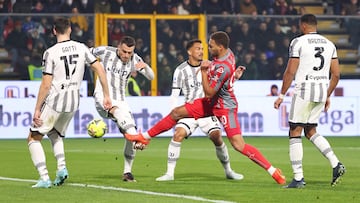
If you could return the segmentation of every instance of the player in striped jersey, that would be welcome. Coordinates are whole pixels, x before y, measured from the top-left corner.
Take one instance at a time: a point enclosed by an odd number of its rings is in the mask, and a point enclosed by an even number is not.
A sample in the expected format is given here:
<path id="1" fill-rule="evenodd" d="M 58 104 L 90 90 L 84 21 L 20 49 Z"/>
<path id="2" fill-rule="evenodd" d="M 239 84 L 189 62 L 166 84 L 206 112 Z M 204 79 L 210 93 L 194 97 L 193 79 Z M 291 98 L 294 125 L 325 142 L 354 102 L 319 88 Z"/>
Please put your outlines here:
<path id="1" fill-rule="evenodd" d="M 330 185 L 335 186 L 341 177 L 345 172 L 345 167 L 338 159 L 326 138 L 317 133 L 316 129 L 322 110 L 327 111 L 330 104 L 330 97 L 336 86 L 340 77 L 339 61 L 338 61 L 336 48 L 334 44 L 326 38 L 317 33 L 317 20 L 315 16 L 311 14 L 306 14 L 301 16 L 299 25 L 303 35 L 292 40 L 290 44 L 289 53 L 289 60 L 283 78 L 283 82 L 280 95 L 274 104 L 274 108 L 278 109 L 295 76 L 295 87 L 290 109 L 289 122 L 290 127 L 289 134 L 289 153 L 294 175 L 292 182 L 285 187 L 290 188 L 300 188 L 305 186 L 302 163 L 303 155 L 301 136 L 303 130 L 305 135 L 323 155 L 329 160 L 333 170 L 333 177 Z"/>
<path id="2" fill-rule="evenodd" d="M 274 167 L 261 153 L 257 148 L 245 142 L 242 136 L 237 114 L 238 110 L 238 104 L 233 89 L 233 85 L 236 73 L 235 62 L 235 57 L 233 53 L 229 48 L 230 38 L 225 32 L 219 31 L 211 34 L 209 42 L 209 52 L 213 57 L 213 61 L 202 61 L 201 66 L 202 85 L 205 97 L 196 99 L 194 101 L 175 108 L 165 117 L 145 133 L 131 134 L 125 134 L 126 139 L 134 141 L 138 141 L 148 145 L 150 138 L 170 129 L 176 124 L 179 119 L 184 118 L 192 117 L 196 119 L 214 115 L 218 118 L 222 125 L 230 142 L 235 150 L 246 156 L 268 172 L 278 184 L 286 184 L 285 176 L 283 176 L 281 170 Z"/>
<path id="3" fill-rule="evenodd" d="M 169 181 L 174 180 L 174 173 L 177 161 L 180 156 L 181 142 L 188 137 L 199 127 L 211 139 L 215 146 L 217 156 L 225 171 L 226 178 L 231 179 L 239 180 L 243 179 L 243 175 L 235 173 L 231 168 L 227 146 L 225 144 L 222 139 L 221 134 L 220 124 L 218 120 L 215 116 L 196 119 L 192 118 L 184 118 L 179 120 L 176 125 L 174 135 L 168 147 L 168 151 L 167 172 L 162 176 L 155 179 L 158 181 Z M 203 97 L 204 95 L 201 83 L 200 65 L 203 57 L 203 48 L 201 40 L 192 40 L 187 43 L 186 49 L 188 54 L 188 60 L 179 65 L 175 70 L 173 75 L 172 90 L 170 99 L 172 108 L 176 107 L 177 101 L 181 91 L 185 98 L 185 102 L 192 102 L 194 99 Z"/>
<path id="4" fill-rule="evenodd" d="M 99 85 L 99 81 L 96 81 L 96 85 L 94 93 L 95 103 L 97 110 L 102 117 L 106 118 L 110 118 L 116 123 L 121 133 L 136 133 L 136 125 L 129 106 L 125 99 L 126 87 L 131 73 L 135 71 L 143 75 L 151 81 L 154 77 L 154 73 L 150 66 L 144 62 L 140 56 L 134 53 L 135 45 L 135 39 L 129 36 L 124 36 L 117 47 L 105 46 L 100 46 L 95 48 L 91 48 L 91 52 L 97 57 L 98 57 L 105 68 L 107 78 L 110 92 L 110 96 L 113 105 L 109 111 L 103 108 L 101 104 L 103 99 L 101 86 Z M 131 171 L 136 152 L 132 142 L 125 140 L 124 153 L 124 163 L 123 180 L 131 182 L 135 181 Z M 137 147 L 142 149 L 143 145 L 139 143 Z"/>
<path id="5" fill-rule="evenodd" d="M 44 135 L 47 134 L 51 142 L 54 155 L 57 160 L 57 171 L 54 185 L 62 185 L 68 176 L 65 159 L 63 139 L 68 125 L 79 105 L 80 96 L 79 91 L 83 77 L 86 63 L 91 64 L 91 68 L 99 75 L 100 80 L 100 84 L 103 88 L 103 99 L 101 104 L 105 110 L 111 108 L 111 102 L 105 72 L 103 67 L 91 53 L 86 45 L 70 40 L 71 27 L 70 20 L 63 18 L 59 18 L 55 20 L 53 31 L 57 39 L 57 43 L 45 51 L 43 55 L 43 74 L 33 117 L 33 121 L 28 138 L 28 145 L 32 161 L 39 173 L 41 179 L 32 187 L 41 187 L 46 188 L 51 187 L 51 183 L 46 165 L 46 157 L 41 142 Z"/>

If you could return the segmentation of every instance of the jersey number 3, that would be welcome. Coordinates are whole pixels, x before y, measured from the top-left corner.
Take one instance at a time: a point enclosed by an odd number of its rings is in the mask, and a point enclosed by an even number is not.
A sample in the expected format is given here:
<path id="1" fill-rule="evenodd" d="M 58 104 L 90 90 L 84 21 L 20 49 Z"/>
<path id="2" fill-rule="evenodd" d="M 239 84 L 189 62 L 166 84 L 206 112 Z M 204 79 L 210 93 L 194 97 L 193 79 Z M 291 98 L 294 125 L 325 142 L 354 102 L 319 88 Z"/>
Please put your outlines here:
<path id="1" fill-rule="evenodd" d="M 61 56 L 60 59 L 64 62 L 66 77 L 67 80 L 71 79 L 70 78 L 70 69 L 69 65 L 76 65 L 77 63 L 77 58 L 80 56 L 77 54 L 72 54 L 74 55 L 65 56 Z M 74 66 L 74 68 L 71 73 L 72 76 L 74 74 L 76 70 L 76 66 Z"/>
<path id="2" fill-rule="evenodd" d="M 324 56 L 321 54 L 324 52 L 324 48 L 322 47 L 315 47 L 315 50 L 316 52 L 314 56 L 316 57 L 314 58 L 319 58 L 320 60 L 320 65 L 318 67 L 314 66 L 313 69 L 313 70 L 318 71 L 322 69 L 324 65 Z"/>

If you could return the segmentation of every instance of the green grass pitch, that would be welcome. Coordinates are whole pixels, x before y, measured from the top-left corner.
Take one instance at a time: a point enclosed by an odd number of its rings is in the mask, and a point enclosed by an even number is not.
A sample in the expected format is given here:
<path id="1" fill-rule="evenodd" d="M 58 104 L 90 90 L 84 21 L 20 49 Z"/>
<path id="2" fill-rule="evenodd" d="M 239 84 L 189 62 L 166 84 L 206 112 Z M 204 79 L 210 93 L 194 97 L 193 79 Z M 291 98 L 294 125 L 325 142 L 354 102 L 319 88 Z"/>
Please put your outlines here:
<path id="1" fill-rule="evenodd" d="M 47 189 L 31 188 L 32 182 L 38 179 L 38 174 L 33 165 L 29 154 L 26 140 L 0 140 L 0 202 L 55 202 L 80 202 L 94 203 L 129 202 L 232 202 L 335 202 L 360 202 L 360 137 L 328 137 L 329 142 L 340 160 L 345 164 L 347 171 L 340 184 L 335 187 L 330 186 L 332 170 L 328 162 L 309 141 L 303 138 L 304 150 L 304 158 L 303 163 L 306 185 L 305 189 L 284 189 L 275 183 L 268 173 L 244 156 L 234 151 L 224 136 L 229 150 L 232 168 L 246 177 L 240 181 L 227 180 L 221 165 L 216 157 L 214 147 L 211 141 L 204 137 L 192 137 L 182 143 L 181 156 L 178 161 L 175 173 L 175 181 L 165 182 L 156 182 L 155 179 L 166 172 L 167 150 L 170 138 L 154 138 L 147 149 L 143 151 L 138 151 L 133 168 L 133 174 L 137 180 L 136 184 L 121 181 L 123 169 L 123 138 L 106 138 L 105 134 L 105 138 L 97 139 L 88 138 L 84 139 L 65 139 L 65 150 L 69 177 L 63 186 Z M 288 155 L 288 137 L 245 137 L 246 142 L 257 147 L 274 166 L 281 168 L 287 178 L 288 183 L 292 178 L 292 172 Z M 54 181 L 56 166 L 49 140 L 43 140 L 50 177 Z"/>

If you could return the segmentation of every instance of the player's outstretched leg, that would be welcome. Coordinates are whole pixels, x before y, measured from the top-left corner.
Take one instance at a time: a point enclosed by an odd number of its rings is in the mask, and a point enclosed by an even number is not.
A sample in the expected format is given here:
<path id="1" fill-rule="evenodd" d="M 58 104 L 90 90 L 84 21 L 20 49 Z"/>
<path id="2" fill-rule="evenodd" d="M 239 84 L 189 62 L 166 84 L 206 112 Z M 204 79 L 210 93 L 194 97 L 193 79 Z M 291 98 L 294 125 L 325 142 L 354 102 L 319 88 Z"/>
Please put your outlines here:
<path id="1" fill-rule="evenodd" d="M 157 136 L 157 135 L 170 129 L 175 125 L 177 121 L 172 118 L 171 119 L 171 114 L 169 114 L 161 120 L 155 125 L 145 133 L 143 135 L 140 131 L 138 134 L 132 134 L 126 133 L 124 134 L 125 138 L 129 140 L 130 141 L 134 141 L 139 142 L 145 145 L 149 144 L 151 138 Z"/>
<path id="2" fill-rule="evenodd" d="M 124 137 L 128 140 L 133 142 L 137 142 L 141 143 L 145 145 L 148 145 L 150 143 L 150 139 L 146 139 L 140 131 L 138 134 L 132 134 L 124 133 Z"/>
<path id="3" fill-rule="evenodd" d="M 286 183 L 286 179 L 284 175 L 282 173 L 280 169 L 273 167 L 269 161 L 264 157 L 258 149 L 251 145 L 245 143 L 245 142 L 241 134 L 237 134 L 232 136 L 228 136 L 228 138 L 235 150 L 239 151 L 241 153 L 246 156 L 251 160 L 267 171 L 277 183 L 282 185 Z"/>

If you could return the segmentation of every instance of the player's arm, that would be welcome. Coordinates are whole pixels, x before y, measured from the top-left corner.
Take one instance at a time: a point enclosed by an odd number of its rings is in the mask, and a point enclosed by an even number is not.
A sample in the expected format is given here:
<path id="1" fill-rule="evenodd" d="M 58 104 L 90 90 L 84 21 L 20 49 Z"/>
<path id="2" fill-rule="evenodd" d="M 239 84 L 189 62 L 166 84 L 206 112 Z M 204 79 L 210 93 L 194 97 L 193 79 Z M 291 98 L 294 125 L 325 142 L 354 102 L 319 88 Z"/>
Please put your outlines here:
<path id="1" fill-rule="evenodd" d="M 104 68 L 99 61 L 95 60 L 91 65 L 92 70 L 96 73 L 100 81 L 102 88 L 104 96 L 104 104 L 103 102 L 104 107 L 106 110 L 111 108 L 112 106 L 110 98 L 108 84 L 105 71 Z"/>
<path id="2" fill-rule="evenodd" d="M 336 87 L 340 78 L 340 71 L 339 62 L 337 58 L 331 60 L 330 73 L 331 73 L 329 86 L 328 88 L 327 95 L 329 98 Z"/>
<path id="3" fill-rule="evenodd" d="M 99 57 L 105 53 L 106 47 L 107 46 L 99 46 L 97 47 L 90 47 L 89 49 L 92 54 L 96 57 Z"/>
<path id="4" fill-rule="evenodd" d="M 283 76 L 283 80 L 282 87 L 280 93 L 281 94 L 285 95 L 287 91 L 290 87 L 295 75 L 299 65 L 299 58 L 290 58 L 287 65 L 286 69 Z"/>
<path id="5" fill-rule="evenodd" d="M 327 92 L 327 100 L 325 104 L 325 112 L 329 109 L 330 105 L 330 99 L 329 99 L 331 95 L 335 89 L 337 85 L 340 78 L 340 71 L 339 62 L 337 58 L 333 58 L 331 61 L 330 70 L 330 75 L 331 73 L 329 86 Z"/>
<path id="6" fill-rule="evenodd" d="M 208 69 L 210 66 L 211 62 L 207 60 L 206 61 L 202 61 L 201 65 L 201 69 L 202 83 L 203 88 L 205 96 L 205 97 L 210 98 L 212 98 L 217 92 L 217 90 L 216 89 L 211 87 L 208 75 Z"/>
<path id="7" fill-rule="evenodd" d="M 134 62 L 134 65 L 137 71 L 141 73 L 143 75 L 149 80 L 153 80 L 154 78 L 154 73 L 151 67 L 143 61 L 141 57 L 136 54 L 135 53 L 133 58 Z"/>
<path id="8" fill-rule="evenodd" d="M 240 80 L 240 78 L 241 78 L 243 74 L 246 69 L 246 67 L 244 66 L 238 66 L 235 71 L 235 76 L 234 76 L 236 80 Z"/>
<path id="9" fill-rule="evenodd" d="M 49 92 L 51 85 L 53 77 L 51 74 L 43 73 L 42 79 L 39 90 L 36 103 L 35 108 L 33 119 L 35 126 L 39 127 L 40 126 L 42 125 L 42 121 L 40 118 L 41 112 L 41 108 L 44 103 L 47 96 Z"/>
<path id="10" fill-rule="evenodd" d="M 172 88 L 172 89 L 170 97 L 170 109 L 172 109 L 176 107 L 177 105 L 178 98 L 180 94 L 181 90 L 182 82 L 182 78 L 179 74 L 179 70 L 177 69 L 176 68 L 173 75 Z"/>
<path id="11" fill-rule="evenodd" d="M 291 85 L 292 82 L 298 68 L 299 62 L 299 58 L 296 57 L 288 59 L 288 63 L 285 72 L 284 71 L 282 86 L 279 97 L 277 99 L 274 104 L 274 108 L 277 109 L 278 109 L 283 100 L 284 96 Z"/>

